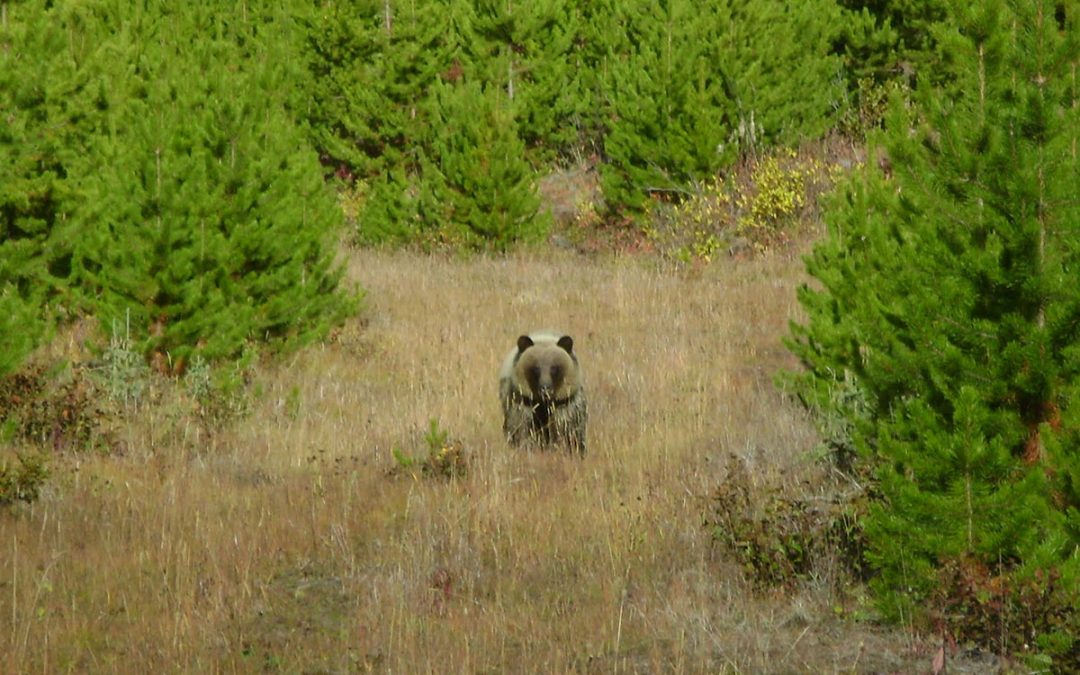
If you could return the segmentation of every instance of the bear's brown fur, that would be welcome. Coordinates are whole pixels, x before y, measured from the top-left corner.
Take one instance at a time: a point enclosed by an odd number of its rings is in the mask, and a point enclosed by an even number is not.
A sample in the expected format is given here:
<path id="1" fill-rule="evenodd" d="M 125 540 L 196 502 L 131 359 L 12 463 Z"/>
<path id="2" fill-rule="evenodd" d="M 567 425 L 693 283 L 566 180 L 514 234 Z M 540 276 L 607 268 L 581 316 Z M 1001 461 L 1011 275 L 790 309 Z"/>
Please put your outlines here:
<path id="1" fill-rule="evenodd" d="M 557 331 L 538 331 L 519 337 L 515 348 L 507 355 L 500 372 L 500 397 L 504 414 L 503 428 L 509 442 L 516 446 L 531 443 L 542 446 L 565 445 L 572 451 L 584 455 L 586 448 L 587 408 L 581 370 L 571 337 Z"/>

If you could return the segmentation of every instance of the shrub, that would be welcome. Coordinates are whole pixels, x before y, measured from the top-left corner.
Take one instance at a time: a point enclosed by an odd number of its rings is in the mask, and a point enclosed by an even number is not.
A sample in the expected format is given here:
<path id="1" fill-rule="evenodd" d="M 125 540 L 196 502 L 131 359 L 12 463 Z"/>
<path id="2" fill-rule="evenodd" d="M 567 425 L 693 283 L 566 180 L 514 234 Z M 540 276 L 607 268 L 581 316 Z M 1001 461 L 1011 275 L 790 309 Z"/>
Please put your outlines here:
<path id="1" fill-rule="evenodd" d="M 115 321 L 109 344 L 102 353 L 99 375 L 109 399 L 137 411 L 147 391 L 151 372 L 143 355 L 134 349 L 130 334 L 130 326 L 126 324 L 122 335 Z"/>
<path id="2" fill-rule="evenodd" d="M 114 445 L 109 428 L 109 414 L 99 403 L 100 397 L 95 384 L 84 369 L 62 368 L 53 373 L 40 364 L 32 364 L 0 380 L 0 422 L 8 439 L 16 439 L 56 451 L 69 450 L 81 451 L 90 450 L 110 451 Z"/>
<path id="3" fill-rule="evenodd" d="M 253 393 L 249 385 L 254 377 L 253 369 L 256 353 L 251 349 L 247 349 L 234 361 L 213 364 L 196 354 L 180 382 L 199 422 L 208 430 L 215 428 L 244 415 L 248 412 Z M 299 399 L 292 399 L 297 407 Z"/>
<path id="4" fill-rule="evenodd" d="M 42 454 L 29 455 L 17 454 L 18 467 L 11 465 L 6 459 L 0 462 L 0 506 L 6 506 L 18 501 L 29 502 L 36 501 L 44 484 L 48 480 L 49 472 L 46 457 Z"/>
<path id="5" fill-rule="evenodd" d="M 818 183 L 831 184 L 837 173 L 826 170 L 821 162 L 811 157 L 801 156 L 789 149 L 779 149 L 750 164 L 749 181 L 734 200 L 739 213 L 737 231 L 759 247 L 766 248 L 789 237 L 805 218 L 810 207 L 816 207 L 812 196 Z"/>
<path id="6" fill-rule="evenodd" d="M 788 240 L 806 223 L 817 222 L 819 196 L 830 188 L 843 171 L 838 164 L 828 166 L 813 154 L 780 147 L 757 160 L 748 158 L 724 174 L 718 174 L 696 186 L 671 206 L 657 205 L 651 209 L 652 222 L 642 229 L 663 250 L 682 262 L 711 262 L 720 251 L 763 250 Z"/>
<path id="7" fill-rule="evenodd" d="M 989 566 L 971 555 L 943 560 L 937 571 L 937 584 L 930 598 L 937 619 L 946 625 L 956 642 L 987 645 L 997 653 L 1016 653 L 1029 658 L 1031 667 L 1054 672 L 1077 672 L 1080 668 L 1080 647 L 1074 637 L 1080 633 L 1080 616 L 1075 609 L 1080 603 L 1080 588 L 1064 579 L 1058 570 L 1037 569 L 1029 574 L 1020 575 L 995 573 Z"/>
<path id="8" fill-rule="evenodd" d="M 776 489 L 754 490 L 744 462 L 732 455 L 729 474 L 713 494 L 710 514 L 706 519 L 715 540 L 726 548 L 740 563 L 755 586 L 762 587 L 787 586 L 829 567 L 838 568 L 842 575 L 831 580 L 838 583 L 846 579 L 865 577 L 863 519 L 866 511 L 867 499 L 846 496 L 803 498 L 786 496 Z"/>

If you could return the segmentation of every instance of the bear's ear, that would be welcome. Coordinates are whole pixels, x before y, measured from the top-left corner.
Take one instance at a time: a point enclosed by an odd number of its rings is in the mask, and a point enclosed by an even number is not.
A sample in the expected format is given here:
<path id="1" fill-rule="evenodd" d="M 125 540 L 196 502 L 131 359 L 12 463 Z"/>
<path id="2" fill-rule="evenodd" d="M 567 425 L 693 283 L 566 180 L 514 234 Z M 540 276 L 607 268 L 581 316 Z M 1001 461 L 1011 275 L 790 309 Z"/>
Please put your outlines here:
<path id="1" fill-rule="evenodd" d="M 563 349 L 568 353 L 572 353 L 573 345 L 573 340 L 569 335 L 561 337 L 556 344 Z"/>
<path id="2" fill-rule="evenodd" d="M 519 353 L 523 353 L 525 350 L 534 345 L 533 339 L 526 335 L 522 335 L 518 338 L 517 345 Z"/>

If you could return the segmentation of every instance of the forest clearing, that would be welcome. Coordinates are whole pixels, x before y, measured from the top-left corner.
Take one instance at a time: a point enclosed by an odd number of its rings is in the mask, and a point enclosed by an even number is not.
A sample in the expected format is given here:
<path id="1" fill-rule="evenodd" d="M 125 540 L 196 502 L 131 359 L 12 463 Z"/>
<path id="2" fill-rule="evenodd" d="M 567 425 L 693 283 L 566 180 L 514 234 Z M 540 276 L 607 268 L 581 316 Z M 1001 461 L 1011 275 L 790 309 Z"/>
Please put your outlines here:
<path id="1" fill-rule="evenodd" d="M 779 487 L 795 495 L 822 493 L 828 478 L 812 453 L 817 439 L 801 408 L 780 395 L 771 380 L 778 369 L 794 365 L 780 341 L 797 309 L 793 288 L 804 279 L 797 257 L 787 252 L 690 273 L 634 258 L 585 259 L 575 254 L 461 258 L 361 251 L 349 253 L 349 276 L 367 288 L 369 307 L 329 341 L 256 376 L 261 392 L 247 416 L 225 431 L 207 431 L 178 397 L 130 411 L 118 433 L 123 456 L 77 455 L 59 461 L 48 491 L 17 518 L 4 514 L 0 615 L 10 619 L 1 650 L 5 672 L 123 671 L 280 672 L 906 672 L 929 667 L 931 646 L 908 632 L 854 620 L 865 602 L 825 562 L 788 592 L 757 592 L 742 570 L 713 542 L 707 525 L 711 495 L 724 480 L 734 456 L 747 463 L 753 488 Z M 495 382 L 500 361 L 519 333 L 536 326 L 557 326 L 575 336 L 591 398 L 590 452 L 582 460 L 563 453 L 513 450 L 502 437 Z M 401 470 L 391 450 L 421 457 L 432 418 L 459 445 L 464 473 L 448 478 Z"/>

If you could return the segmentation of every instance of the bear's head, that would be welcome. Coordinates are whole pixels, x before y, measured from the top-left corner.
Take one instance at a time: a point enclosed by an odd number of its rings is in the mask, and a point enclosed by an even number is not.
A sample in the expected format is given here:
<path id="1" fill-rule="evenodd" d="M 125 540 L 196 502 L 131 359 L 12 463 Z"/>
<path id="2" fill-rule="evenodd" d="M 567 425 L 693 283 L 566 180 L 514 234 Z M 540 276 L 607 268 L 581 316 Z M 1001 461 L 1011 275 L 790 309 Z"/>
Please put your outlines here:
<path id="1" fill-rule="evenodd" d="M 514 378 L 522 392 L 527 391 L 534 402 L 550 404 L 555 403 L 565 403 L 576 394 L 580 386 L 578 366 L 573 351 L 573 339 L 566 335 L 559 337 L 521 335 L 517 342 L 518 356 L 514 365 Z"/>

